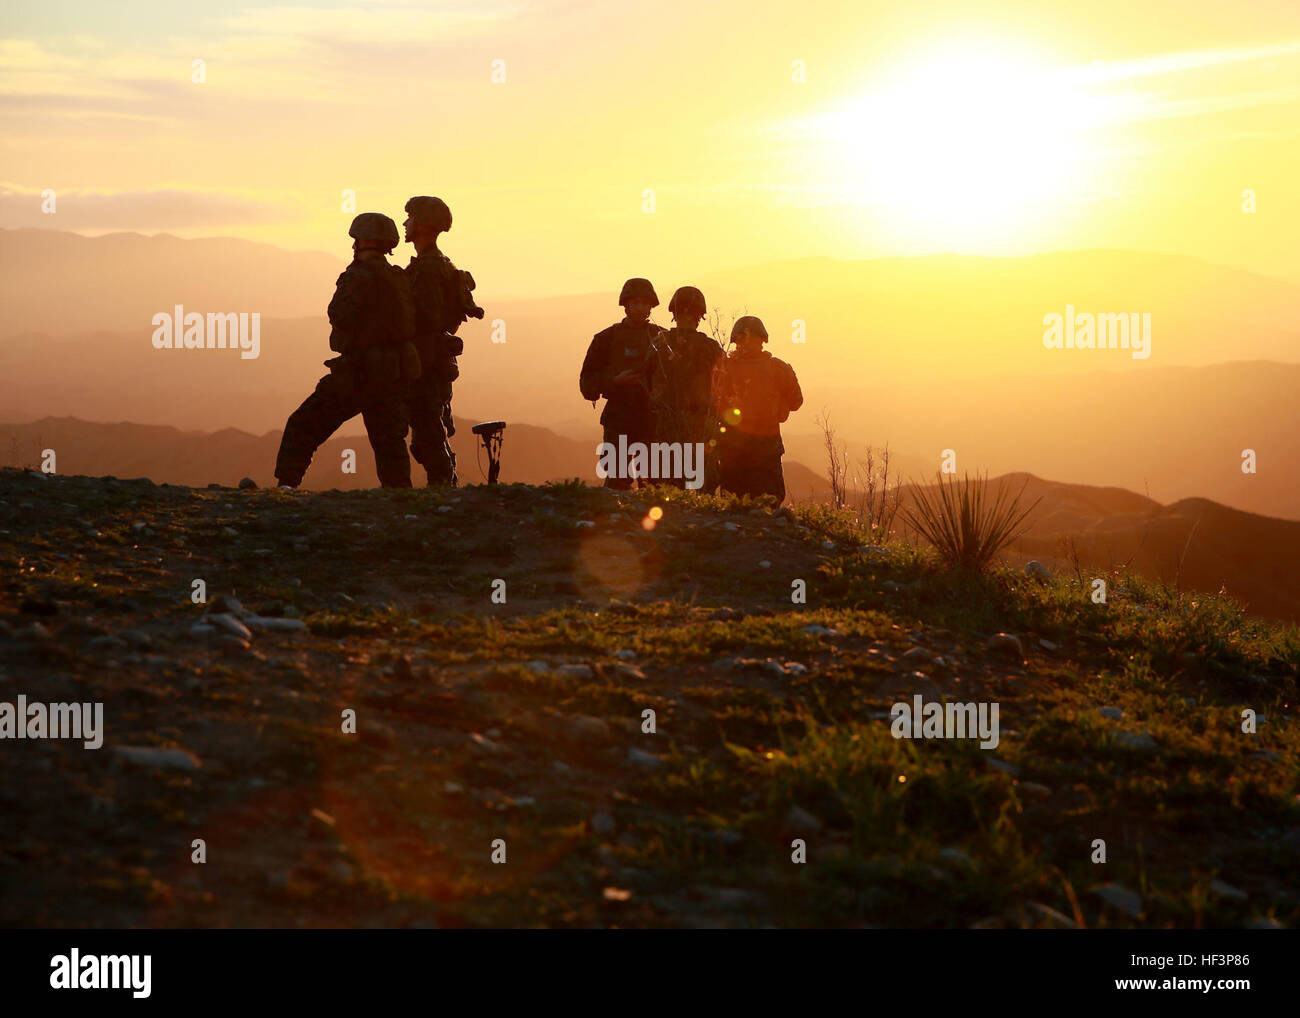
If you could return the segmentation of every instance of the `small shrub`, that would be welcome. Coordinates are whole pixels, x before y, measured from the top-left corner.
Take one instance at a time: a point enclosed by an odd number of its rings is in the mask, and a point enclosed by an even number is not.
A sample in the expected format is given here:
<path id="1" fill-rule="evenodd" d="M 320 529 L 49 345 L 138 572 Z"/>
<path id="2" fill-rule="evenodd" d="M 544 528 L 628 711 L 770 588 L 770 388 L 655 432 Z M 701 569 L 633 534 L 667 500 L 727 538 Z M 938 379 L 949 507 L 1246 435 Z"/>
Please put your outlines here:
<path id="1" fill-rule="evenodd" d="M 906 522 L 933 545 L 945 563 L 953 567 L 979 573 L 986 571 L 996 554 L 1028 529 L 1021 524 L 1041 499 L 1021 510 L 1019 503 L 1025 487 L 1008 502 L 1006 488 L 1000 485 L 996 497 L 991 504 L 986 501 L 987 479 L 977 477 L 973 482 L 967 474 L 959 483 L 955 477 L 946 481 L 942 474 L 937 474 L 938 492 L 932 495 L 919 485 L 914 487 L 915 508 L 905 511 Z"/>

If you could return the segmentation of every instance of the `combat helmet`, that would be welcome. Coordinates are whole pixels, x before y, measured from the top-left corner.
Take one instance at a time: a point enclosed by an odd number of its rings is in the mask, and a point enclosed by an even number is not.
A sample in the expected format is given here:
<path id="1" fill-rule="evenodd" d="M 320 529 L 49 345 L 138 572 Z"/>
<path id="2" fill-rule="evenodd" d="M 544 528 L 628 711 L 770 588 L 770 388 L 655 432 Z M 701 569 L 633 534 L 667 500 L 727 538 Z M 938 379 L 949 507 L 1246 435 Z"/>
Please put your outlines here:
<path id="1" fill-rule="evenodd" d="M 648 279 L 637 277 L 626 280 L 620 293 L 619 302 L 620 306 L 626 306 L 629 301 L 635 299 L 643 299 L 649 301 L 652 307 L 659 306 L 659 301 L 652 285 Z"/>
<path id="2" fill-rule="evenodd" d="M 405 210 L 415 225 L 430 227 L 439 232 L 449 231 L 452 224 L 452 217 L 449 207 L 441 198 L 426 196 L 417 196 L 409 199 L 405 206 Z"/>
<path id="3" fill-rule="evenodd" d="M 738 319 L 734 324 L 731 331 L 731 341 L 735 342 L 737 338 L 745 334 L 749 334 L 760 337 L 765 343 L 768 339 L 768 333 L 762 321 L 757 316 L 747 315 Z"/>
<path id="4" fill-rule="evenodd" d="M 366 212 L 356 216 L 350 225 L 349 236 L 358 241 L 367 240 L 377 241 L 391 250 L 399 241 L 397 228 L 393 220 L 382 213 Z"/>
<path id="5" fill-rule="evenodd" d="M 675 314 L 679 311 L 684 313 L 697 314 L 702 317 L 706 314 L 707 310 L 705 298 L 701 291 L 693 286 L 682 286 L 675 291 L 669 302 L 668 308 L 669 314 Z"/>

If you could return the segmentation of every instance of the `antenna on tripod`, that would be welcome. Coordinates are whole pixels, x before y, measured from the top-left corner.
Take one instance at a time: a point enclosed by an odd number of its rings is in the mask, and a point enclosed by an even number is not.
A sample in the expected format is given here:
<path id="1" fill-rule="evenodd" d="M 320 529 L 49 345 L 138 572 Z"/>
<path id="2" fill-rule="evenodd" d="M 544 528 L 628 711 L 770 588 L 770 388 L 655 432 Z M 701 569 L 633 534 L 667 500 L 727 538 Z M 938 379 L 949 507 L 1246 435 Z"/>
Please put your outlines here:
<path id="1" fill-rule="evenodd" d="M 503 438 L 502 433 L 507 425 L 505 421 L 489 421 L 473 426 L 472 432 L 480 437 L 489 457 L 488 484 L 497 484 L 500 471 L 500 452 Z"/>

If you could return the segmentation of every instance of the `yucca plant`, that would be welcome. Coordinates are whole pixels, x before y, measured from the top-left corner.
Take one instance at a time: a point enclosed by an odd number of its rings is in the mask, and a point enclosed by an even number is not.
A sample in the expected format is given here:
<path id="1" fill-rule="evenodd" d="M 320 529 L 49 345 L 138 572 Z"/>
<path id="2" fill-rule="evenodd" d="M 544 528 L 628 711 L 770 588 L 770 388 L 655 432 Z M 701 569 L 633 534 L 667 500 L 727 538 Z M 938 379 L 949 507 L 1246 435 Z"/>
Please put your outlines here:
<path id="1" fill-rule="evenodd" d="M 995 499 L 991 504 L 986 501 L 987 479 L 977 477 L 973 483 L 967 474 L 959 483 L 955 477 L 947 481 L 939 473 L 937 494 L 930 494 L 917 484 L 913 486 L 915 508 L 906 509 L 905 517 L 909 525 L 929 541 L 948 565 L 977 573 L 985 572 L 997 553 L 1026 531 L 1024 521 L 1041 499 L 1024 509 L 1019 506 L 1024 487 L 1008 502 L 1006 485 L 1000 485 Z"/>

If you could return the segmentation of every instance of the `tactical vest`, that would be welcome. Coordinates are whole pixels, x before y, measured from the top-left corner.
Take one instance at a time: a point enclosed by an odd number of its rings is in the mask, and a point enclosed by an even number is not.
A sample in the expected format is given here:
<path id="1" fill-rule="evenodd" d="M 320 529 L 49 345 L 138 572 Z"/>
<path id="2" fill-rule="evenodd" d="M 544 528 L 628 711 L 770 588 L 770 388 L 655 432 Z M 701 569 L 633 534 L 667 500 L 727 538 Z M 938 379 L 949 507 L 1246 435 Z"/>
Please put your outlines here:
<path id="1" fill-rule="evenodd" d="M 611 380 L 624 371 L 635 371 L 648 381 L 648 357 L 650 339 L 662 331 L 651 323 L 630 323 L 625 320 L 605 330 L 596 337 L 598 363 L 589 364 L 589 369 L 600 386 L 601 392 L 608 400 L 601 417 L 601 423 L 652 416 L 648 391 L 641 387 L 621 387 L 615 391 Z"/>
<path id="2" fill-rule="evenodd" d="M 687 333 L 674 329 L 663 333 L 658 337 L 651 355 L 652 364 L 660 386 L 659 398 L 676 412 L 696 416 L 709 414 L 711 410 L 710 390 L 713 368 L 724 355 L 716 342 L 698 331 Z"/>
<path id="3" fill-rule="evenodd" d="M 414 308 L 410 290 L 401 269 L 377 258 L 353 262 L 339 278 L 340 289 L 330 304 L 330 316 L 334 334 L 331 340 L 331 348 L 347 354 L 358 354 L 369 348 L 380 346 L 397 346 L 411 339 L 414 329 Z"/>
<path id="4" fill-rule="evenodd" d="M 650 327 L 646 326 L 643 331 L 634 327 L 623 328 L 610 337 L 607 352 L 606 369 L 609 377 L 614 377 L 626 370 L 643 370 L 652 333 Z"/>

